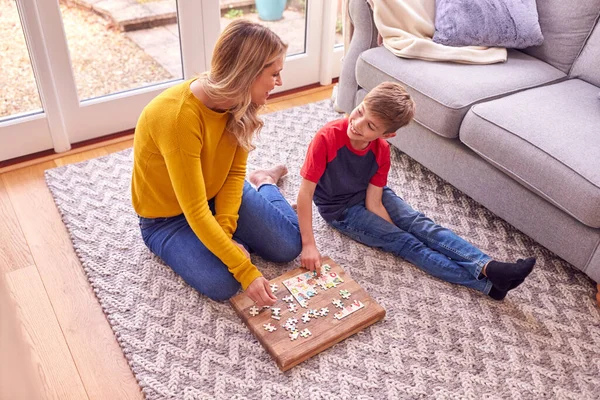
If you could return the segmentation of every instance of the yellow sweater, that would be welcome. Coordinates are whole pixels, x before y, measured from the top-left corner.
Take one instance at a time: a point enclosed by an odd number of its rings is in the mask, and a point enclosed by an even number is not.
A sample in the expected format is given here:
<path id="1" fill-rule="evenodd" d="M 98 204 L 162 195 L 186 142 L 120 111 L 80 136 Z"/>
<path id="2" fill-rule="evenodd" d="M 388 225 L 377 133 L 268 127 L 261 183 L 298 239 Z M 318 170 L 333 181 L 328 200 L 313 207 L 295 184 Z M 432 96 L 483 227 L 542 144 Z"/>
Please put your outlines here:
<path id="1" fill-rule="evenodd" d="M 246 170 L 248 152 L 237 145 L 235 138 L 224 131 L 229 113 L 219 113 L 208 108 L 193 95 L 190 89 L 191 79 L 166 90 L 150 102 L 144 109 L 137 123 L 134 138 L 134 162 L 132 180 L 132 198 L 133 206 L 138 215 L 148 218 L 169 217 L 184 214 L 190 226 L 201 242 L 226 265 L 244 289 L 261 274 L 258 270 L 231 239 L 236 229 Z M 213 215 L 208 205 L 208 200 L 215 198 L 215 214 Z"/>

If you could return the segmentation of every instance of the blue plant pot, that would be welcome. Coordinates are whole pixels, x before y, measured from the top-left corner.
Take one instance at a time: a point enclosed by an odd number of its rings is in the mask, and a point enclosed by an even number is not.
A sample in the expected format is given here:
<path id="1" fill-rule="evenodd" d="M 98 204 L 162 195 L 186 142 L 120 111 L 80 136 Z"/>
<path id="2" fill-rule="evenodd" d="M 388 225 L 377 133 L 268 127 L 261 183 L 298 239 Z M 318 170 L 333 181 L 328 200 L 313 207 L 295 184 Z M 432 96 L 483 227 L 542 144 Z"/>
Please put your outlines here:
<path id="1" fill-rule="evenodd" d="M 287 0 L 255 0 L 256 7 L 259 15 L 259 19 L 266 21 L 273 21 L 282 19 L 284 10 L 286 6 Z"/>

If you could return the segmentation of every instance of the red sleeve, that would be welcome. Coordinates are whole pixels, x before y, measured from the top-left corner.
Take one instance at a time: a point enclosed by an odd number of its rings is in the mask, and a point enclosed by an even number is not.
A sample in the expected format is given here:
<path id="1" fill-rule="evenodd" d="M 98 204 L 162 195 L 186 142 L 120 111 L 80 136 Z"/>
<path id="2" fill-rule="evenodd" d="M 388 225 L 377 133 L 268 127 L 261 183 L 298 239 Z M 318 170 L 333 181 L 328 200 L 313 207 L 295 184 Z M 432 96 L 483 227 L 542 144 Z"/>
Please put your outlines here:
<path id="1" fill-rule="evenodd" d="M 314 183 L 318 183 L 326 168 L 327 164 L 327 144 L 325 135 L 323 130 L 320 130 L 314 137 L 309 146 L 304 163 L 301 169 L 300 174 L 302 177 Z"/>
<path id="2" fill-rule="evenodd" d="M 375 149 L 375 153 L 376 161 L 378 165 L 378 169 L 373 177 L 371 178 L 370 183 L 381 188 L 387 184 L 387 179 L 390 168 L 390 150 L 389 145 L 386 141 L 382 139 L 378 139 L 377 147 L 376 145 Z"/>

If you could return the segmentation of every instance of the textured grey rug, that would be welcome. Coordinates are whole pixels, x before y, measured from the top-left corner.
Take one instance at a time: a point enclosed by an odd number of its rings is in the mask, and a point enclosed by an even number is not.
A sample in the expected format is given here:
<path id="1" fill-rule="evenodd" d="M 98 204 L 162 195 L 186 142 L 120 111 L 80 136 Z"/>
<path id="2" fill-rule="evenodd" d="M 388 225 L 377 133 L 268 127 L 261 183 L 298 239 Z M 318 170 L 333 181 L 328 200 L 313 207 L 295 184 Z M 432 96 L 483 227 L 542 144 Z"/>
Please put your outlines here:
<path id="1" fill-rule="evenodd" d="M 416 208 L 466 237 L 494 257 L 505 260 L 535 254 L 539 264 L 527 282 L 501 302 L 495 302 L 477 292 L 442 282 L 394 257 L 358 244 L 334 231 L 315 216 L 317 241 L 323 253 L 332 257 L 387 310 L 387 318 L 283 374 L 229 306 L 208 300 L 189 287 L 144 247 L 130 202 L 131 149 L 112 155 L 47 171 L 47 181 L 90 281 L 136 377 L 148 399 L 271 399 L 280 398 L 341 399 L 458 398 L 535 399 L 546 398 L 597 399 L 600 393 L 600 313 L 593 300 L 594 286 L 587 277 L 550 253 L 403 154 L 394 150 L 390 185 Z M 310 138 L 323 123 L 339 117 L 327 101 L 266 115 L 266 123 L 256 150 L 251 155 L 249 170 L 278 162 L 287 163 L 291 172 L 282 185 L 287 198 L 294 199 L 300 182 L 299 171 Z M 277 265 L 254 259 L 267 278 L 273 278 L 298 264 Z"/>

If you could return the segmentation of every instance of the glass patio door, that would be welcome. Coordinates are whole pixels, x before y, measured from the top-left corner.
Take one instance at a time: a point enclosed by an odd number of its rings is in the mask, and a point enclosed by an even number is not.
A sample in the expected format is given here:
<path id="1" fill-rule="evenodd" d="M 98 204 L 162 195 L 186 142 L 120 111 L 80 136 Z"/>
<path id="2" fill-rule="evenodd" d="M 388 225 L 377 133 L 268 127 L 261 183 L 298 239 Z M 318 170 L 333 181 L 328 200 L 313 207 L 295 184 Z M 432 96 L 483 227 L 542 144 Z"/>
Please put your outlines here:
<path id="1" fill-rule="evenodd" d="M 282 16 L 272 21 L 260 18 L 257 0 L 115 0 L 99 2 L 95 0 L 0 0 L 0 25 L 6 29 L 6 19 L 12 14 L 12 31 L 0 33 L 2 78 L 6 81 L 3 87 L 14 88 L 2 92 L 3 107 L 0 111 L 0 161 L 48 149 L 59 152 L 70 150 L 71 144 L 131 129 L 135 126 L 141 111 L 148 102 L 167 87 L 194 76 L 207 68 L 214 45 L 223 27 L 241 12 L 230 12 L 225 2 L 235 5 L 245 4 L 245 16 L 269 26 L 290 44 L 283 75 L 284 86 L 277 90 L 285 90 L 320 82 L 324 84 L 339 72 L 339 57 L 332 56 L 335 6 L 338 0 L 283 0 L 285 7 Z M 12 50 L 20 43 L 20 55 L 14 57 Z M 276 3 L 280 0 L 266 0 L 266 3 Z"/>
<path id="2" fill-rule="evenodd" d="M 317 83 L 326 84 L 331 83 L 331 79 L 339 75 L 342 53 L 340 49 L 334 50 L 336 23 L 336 10 L 341 8 L 342 0 L 257 0 L 253 1 L 233 0 L 220 0 L 221 12 L 221 17 L 218 24 L 214 23 L 207 27 L 208 37 L 212 39 L 207 49 L 211 50 L 218 35 L 231 21 L 240 18 L 260 23 L 267 26 L 277 34 L 288 44 L 288 48 L 285 66 L 282 73 L 283 87 L 276 88 L 274 93 Z"/>

